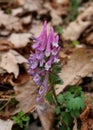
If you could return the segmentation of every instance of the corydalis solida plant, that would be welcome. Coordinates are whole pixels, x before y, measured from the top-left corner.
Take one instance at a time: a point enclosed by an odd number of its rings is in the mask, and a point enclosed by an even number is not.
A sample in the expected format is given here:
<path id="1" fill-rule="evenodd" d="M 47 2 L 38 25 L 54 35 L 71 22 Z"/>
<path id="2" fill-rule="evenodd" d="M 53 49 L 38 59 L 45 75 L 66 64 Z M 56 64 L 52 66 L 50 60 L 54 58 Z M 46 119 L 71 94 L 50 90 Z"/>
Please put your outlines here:
<path id="1" fill-rule="evenodd" d="M 59 68 L 59 61 L 60 63 L 58 56 L 59 58 L 60 47 L 58 43 L 59 39 L 58 35 L 55 36 L 53 27 L 50 27 L 50 30 L 48 34 L 47 33 L 47 24 L 45 20 L 44 24 L 43 29 L 39 37 L 35 38 L 34 36 L 33 40 L 34 44 L 33 43 L 32 47 L 34 51 L 31 51 L 31 53 L 29 59 L 28 58 L 29 69 L 28 71 L 31 76 L 32 76 L 35 83 L 37 84 L 39 91 L 38 90 L 39 95 L 37 99 L 38 101 L 42 101 L 46 92 L 48 91 L 49 87 L 50 86 L 57 83 L 59 81 L 60 81 L 59 77 L 56 72 L 57 68 Z M 56 81 L 54 84 L 53 80 L 57 80 Z"/>

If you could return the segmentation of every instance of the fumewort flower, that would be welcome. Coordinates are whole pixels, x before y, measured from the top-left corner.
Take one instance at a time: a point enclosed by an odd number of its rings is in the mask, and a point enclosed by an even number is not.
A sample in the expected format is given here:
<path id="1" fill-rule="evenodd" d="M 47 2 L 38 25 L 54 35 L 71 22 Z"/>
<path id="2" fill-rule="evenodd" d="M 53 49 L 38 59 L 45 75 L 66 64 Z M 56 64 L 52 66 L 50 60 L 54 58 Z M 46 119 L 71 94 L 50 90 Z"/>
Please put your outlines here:
<path id="1" fill-rule="evenodd" d="M 38 90 L 38 93 L 39 95 L 37 99 L 38 101 L 42 101 L 46 92 L 48 91 L 49 85 L 49 74 L 52 70 L 52 66 L 56 63 L 60 62 L 59 61 L 58 57 L 59 57 L 60 48 L 58 43 L 59 39 L 58 35 L 56 35 L 55 36 L 53 27 L 50 27 L 50 30 L 48 34 L 47 33 L 47 23 L 45 20 L 44 24 L 43 29 L 39 37 L 34 37 L 33 40 L 34 44 L 32 45 L 33 51 L 32 50 L 30 56 L 28 60 L 29 70 L 28 69 L 29 74 L 33 77 L 34 82 L 37 84 L 39 92 Z"/>

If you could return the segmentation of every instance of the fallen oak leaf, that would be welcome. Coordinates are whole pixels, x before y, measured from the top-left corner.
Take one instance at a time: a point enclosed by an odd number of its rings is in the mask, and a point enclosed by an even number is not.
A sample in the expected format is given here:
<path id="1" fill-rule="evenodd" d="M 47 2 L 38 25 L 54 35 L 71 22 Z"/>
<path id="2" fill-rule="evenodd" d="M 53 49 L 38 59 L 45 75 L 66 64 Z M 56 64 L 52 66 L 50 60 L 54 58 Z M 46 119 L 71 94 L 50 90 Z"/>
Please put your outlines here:
<path id="1" fill-rule="evenodd" d="M 52 18 L 52 22 L 51 20 L 52 24 L 52 25 L 56 26 L 62 24 L 62 22 L 63 22 L 61 18 L 54 9 L 52 10 L 51 10 L 50 14 Z"/>
<path id="2" fill-rule="evenodd" d="M 0 11 L 0 19 L 1 17 L 0 23 L 0 27 L 3 26 L 8 30 L 12 30 L 19 31 L 21 30 L 22 32 L 23 28 L 21 22 L 19 18 L 11 15 L 6 14 L 2 11 Z"/>
<path id="3" fill-rule="evenodd" d="M 23 9 L 24 9 L 31 12 L 40 10 L 42 7 L 43 1 L 41 0 L 39 2 L 36 0 L 32 1 L 34 0 L 23 0 Z"/>
<path id="4" fill-rule="evenodd" d="M 19 7 L 11 10 L 12 12 L 11 11 L 12 15 L 13 16 L 17 16 L 23 13 L 23 8 L 21 7 Z"/>
<path id="5" fill-rule="evenodd" d="M 25 25 L 30 24 L 32 19 L 31 15 L 27 16 L 22 18 L 22 23 Z"/>
<path id="6" fill-rule="evenodd" d="M 0 67 L 5 70 L 5 71 L 9 73 L 13 73 L 16 79 L 19 74 L 19 68 L 18 64 L 21 64 L 27 62 L 27 60 L 17 52 L 13 50 L 9 50 L 8 52 L 4 52 L 0 53 L 0 60 L 1 58 L 0 63 Z"/>
<path id="7" fill-rule="evenodd" d="M 81 34 L 88 26 L 92 24 L 92 19 L 93 11 L 93 7 L 91 4 L 91 6 L 87 8 L 84 12 L 80 14 L 74 22 L 71 22 L 67 28 L 67 29 L 64 30 L 64 34 L 62 35 L 65 41 L 66 40 L 77 40 Z"/>
<path id="8" fill-rule="evenodd" d="M 79 82 L 81 82 L 81 79 L 86 76 L 90 73 L 93 72 L 93 60 L 92 62 L 93 54 L 93 50 L 91 49 L 81 48 L 77 48 L 77 50 L 76 48 L 70 57 L 69 55 L 69 61 L 68 59 L 67 64 L 65 64 L 62 68 L 62 70 L 60 74 L 59 74 L 61 79 L 63 80 L 63 84 L 61 85 L 56 85 L 55 87 L 57 95 L 58 94 L 64 90 L 64 88 L 65 88 L 70 85 L 75 85 Z"/>
<path id="9" fill-rule="evenodd" d="M 13 35 L 12 33 L 8 39 L 8 41 L 9 41 L 13 44 L 15 48 L 21 48 L 26 46 L 30 41 L 30 39 L 32 35 L 29 33 L 13 33 Z"/>
<path id="10" fill-rule="evenodd" d="M 16 97 L 15 97 L 18 102 L 19 102 L 12 114 L 14 115 L 15 114 L 21 111 L 24 111 L 24 113 L 32 112 L 35 108 L 37 103 L 36 104 L 37 92 L 37 87 L 32 79 L 31 79 L 26 83 L 24 84 L 19 86 L 15 86 L 14 88 L 16 95 Z"/>

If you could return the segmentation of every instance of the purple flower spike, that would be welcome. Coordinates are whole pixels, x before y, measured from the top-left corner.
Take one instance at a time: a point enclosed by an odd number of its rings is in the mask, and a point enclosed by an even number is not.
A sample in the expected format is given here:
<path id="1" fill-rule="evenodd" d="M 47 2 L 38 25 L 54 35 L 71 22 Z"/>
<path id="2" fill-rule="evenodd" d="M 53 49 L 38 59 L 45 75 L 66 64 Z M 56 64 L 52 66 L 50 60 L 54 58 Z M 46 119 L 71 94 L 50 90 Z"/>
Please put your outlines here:
<path id="1" fill-rule="evenodd" d="M 34 52 L 31 52 L 31 54 L 28 60 L 29 69 L 28 72 L 33 78 L 34 81 L 38 87 L 39 90 L 38 91 L 39 96 L 38 96 L 37 100 L 38 102 L 42 102 L 44 98 L 45 93 L 48 91 L 49 81 L 48 82 L 49 78 L 49 74 L 51 70 L 52 72 L 52 66 L 59 62 L 58 55 L 59 57 L 60 48 L 58 44 L 59 38 L 57 34 L 55 37 L 54 32 L 54 30 L 52 26 L 50 29 L 50 31 L 47 37 L 47 23 L 45 20 L 44 24 L 43 29 L 39 37 L 35 38 L 34 36 L 33 40 L 34 44 L 33 43 L 32 47 L 34 50 Z"/>
<path id="2" fill-rule="evenodd" d="M 54 30 L 51 26 L 50 31 L 48 37 L 47 43 L 46 52 L 45 50 L 46 57 L 49 57 L 51 52 L 51 46 L 53 41 L 54 31 Z"/>
<path id="3" fill-rule="evenodd" d="M 45 49 L 47 42 L 46 44 L 47 40 L 47 22 L 45 20 L 44 25 L 41 35 L 37 38 L 36 37 L 36 41 L 34 37 L 35 44 L 31 47 L 33 47 L 33 49 L 37 49 L 36 48 L 41 51 L 43 51 Z"/>

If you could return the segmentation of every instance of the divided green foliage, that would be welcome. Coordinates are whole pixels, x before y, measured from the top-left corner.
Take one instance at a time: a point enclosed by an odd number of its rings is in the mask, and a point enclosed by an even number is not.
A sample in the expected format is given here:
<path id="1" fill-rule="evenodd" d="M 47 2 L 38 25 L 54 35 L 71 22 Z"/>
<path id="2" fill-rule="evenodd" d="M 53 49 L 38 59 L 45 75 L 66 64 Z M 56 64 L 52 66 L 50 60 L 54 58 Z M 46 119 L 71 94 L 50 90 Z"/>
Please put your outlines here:
<path id="1" fill-rule="evenodd" d="M 21 111 L 15 116 L 11 118 L 21 127 L 19 128 L 27 128 L 29 124 L 30 118 L 30 117 L 25 115 L 23 111 Z"/>
<path id="2" fill-rule="evenodd" d="M 81 87 L 80 86 L 76 87 L 73 86 L 69 88 L 69 90 L 62 94 L 59 94 L 57 98 L 58 102 L 58 106 L 56 106 L 55 112 L 57 120 L 57 125 L 59 129 L 66 130 L 71 130 L 71 128 L 73 125 L 73 120 L 75 116 L 76 118 L 79 117 L 80 114 L 83 109 L 84 109 L 85 105 L 85 101 L 84 92 L 83 92 Z"/>
<path id="3" fill-rule="evenodd" d="M 61 84 L 63 84 L 63 82 L 61 78 L 60 78 L 58 74 L 54 74 L 50 73 L 49 76 L 49 80 L 52 85 Z"/>
<path id="4" fill-rule="evenodd" d="M 54 97 L 53 96 L 53 92 L 51 91 L 47 93 L 45 97 L 51 104 L 55 103 Z"/>

